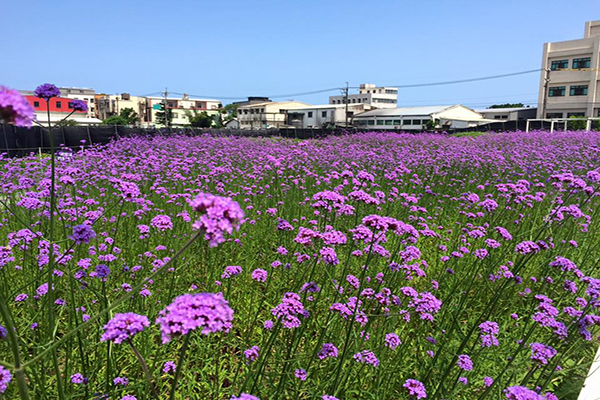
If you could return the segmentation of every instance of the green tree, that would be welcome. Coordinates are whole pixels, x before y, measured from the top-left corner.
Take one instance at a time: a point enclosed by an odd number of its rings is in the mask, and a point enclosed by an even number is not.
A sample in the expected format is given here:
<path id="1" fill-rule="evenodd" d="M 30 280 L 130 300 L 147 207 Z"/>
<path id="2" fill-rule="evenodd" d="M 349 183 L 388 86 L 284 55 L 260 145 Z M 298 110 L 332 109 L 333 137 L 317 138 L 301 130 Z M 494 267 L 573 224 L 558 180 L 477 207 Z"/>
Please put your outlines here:
<path id="1" fill-rule="evenodd" d="M 107 125 L 127 125 L 127 120 L 123 117 L 120 115 L 113 115 L 103 120 L 102 124 Z"/>
<path id="2" fill-rule="evenodd" d="M 495 104 L 488 107 L 488 109 L 505 108 L 521 108 L 526 106 L 522 103 L 505 103 L 503 104 Z"/>
<path id="3" fill-rule="evenodd" d="M 440 122 L 440 120 L 438 119 L 429 119 L 425 124 L 425 126 L 427 130 L 432 130 L 436 129 Z"/>
<path id="4" fill-rule="evenodd" d="M 587 123 L 587 119 L 584 117 L 571 116 L 569 119 L 568 124 L 567 122 L 568 129 L 575 130 L 585 130 L 586 128 Z"/>
<path id="5" fill-rule="evenodd" d="M 172 110 L 168 108 L 167 108 L 165 113 L 165 106 L 164 101 L 159 104 L 159 111 L 156 112 L 156 122 L 157 124 L 166 126 L 171 124 L 173 117 Z"/>
<path id="6" fill-rule="evenodd" d="M 205 111 L 198 113 L 196 110 L 192 113 L 188 112 L 186 115 L 188 119 L 191 126 L 196 127 L 207 128 L 212 126 L 214 122 L 214 117 L 210 115 Z"/>
<path id="7" fill-rule="evenodd" d="M 138 116 L 137 112 L 135 112 L 133 108 L 125 108 L 121 110 L 120 115 L 122 117 L 127 121 L 127 125 L 136 125 L 140 120 L 139 116 Z"/>

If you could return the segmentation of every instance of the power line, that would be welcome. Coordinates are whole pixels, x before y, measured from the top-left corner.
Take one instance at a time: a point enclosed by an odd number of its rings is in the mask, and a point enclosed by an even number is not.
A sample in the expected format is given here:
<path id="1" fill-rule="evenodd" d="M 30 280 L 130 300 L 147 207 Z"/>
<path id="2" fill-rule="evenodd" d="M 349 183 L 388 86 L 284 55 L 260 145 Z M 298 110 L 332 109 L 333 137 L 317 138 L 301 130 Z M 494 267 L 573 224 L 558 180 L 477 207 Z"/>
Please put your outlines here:
<path id="1" fill-rule="evenodd" d="M 530 70 L 511 73 L 496 75 L 475 78 L 463 79 L 461 80 L 445 81 L 426 83 L 417 84 L 399 85 L 381 85 L 384 87 L 407 88 L 433 86 L 448 85 L 453 84 L 473 82 L 486 80 L 497 79 L 501 78 L 514 76 L 527 74 L 541 71 L 541 69 L 533 69 L 535 70 Z M 351 87 L 355 89 L 360 87 Z"/>

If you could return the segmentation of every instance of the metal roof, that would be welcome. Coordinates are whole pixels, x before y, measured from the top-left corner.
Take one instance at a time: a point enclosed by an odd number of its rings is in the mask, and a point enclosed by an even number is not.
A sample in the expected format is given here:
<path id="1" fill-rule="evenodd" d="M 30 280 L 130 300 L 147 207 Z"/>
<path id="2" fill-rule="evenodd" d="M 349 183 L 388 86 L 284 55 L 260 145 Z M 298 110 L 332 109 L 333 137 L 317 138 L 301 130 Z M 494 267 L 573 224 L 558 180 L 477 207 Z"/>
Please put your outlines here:
<path id="1" fill-rule="evenodd" d="M 355 115 L 355 118 L 363 117 L 384 116 L 401 116 L 405 115 L 410 116 L 428 116 L 432 114 L 436 114 L 456 106 L 452 105 L 444 105 L 442 106 L 430 106 L 408 107 L 397 108 L 383 109 L 377 109 L 368 111 Z"/>
<path id="2" fill-rule="evenodd" d="M 492 108 L 480 109 L 476 109 L 473 111 L 480 113 L 486 113 L 501 112 L 499 113 L 506 112 L 513 112 L 527 110 L 535 110 L 538 108 L 534 107 L 516 107 L 514 108 Z"/>

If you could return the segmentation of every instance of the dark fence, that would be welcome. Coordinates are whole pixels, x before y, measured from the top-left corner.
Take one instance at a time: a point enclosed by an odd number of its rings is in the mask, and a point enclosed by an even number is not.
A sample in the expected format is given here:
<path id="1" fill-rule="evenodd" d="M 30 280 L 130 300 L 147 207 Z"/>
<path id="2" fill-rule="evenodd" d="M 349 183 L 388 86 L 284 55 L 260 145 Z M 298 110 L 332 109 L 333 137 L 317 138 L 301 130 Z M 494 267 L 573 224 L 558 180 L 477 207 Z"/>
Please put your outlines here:
<path id="1" fill-rule="evenodd" d="M 301 139 L 321 138 L 327 136 L 340 135 L 357 132 L 356 128 L 348 129 L 302 129 L 288 128 L 253 130 L 200 128 L 143 128 L 124 126 L 103 126 L 77 126 L 55 127 L 52 130 L 56 147 L 80 148 L 82 146 L 90 146 L 100 144 L 106 144 L 120 137 L 146 136 L 150 137 L 159 136 L 185 135 L 192 136 L 205 135 L 251 137 L 279 137 Z M 36 152 L 48 151 L 50 147 L 49 133 L 47 128 L 36 126 L 29 128 L 24 128 L 6 124 L 0 124 L 0 153 L 6 153 L 10 156 L 21 156 Z M 448 134 L 470 131 L 506 131 L 525 130 L 526 120 L 492 123 L 473 128 L 446 130 Z M 530 129 L 549 129 L 550 125 L 540 122 L 532 123 Z M 389 132 L 403 132 L 400 130 L 379 130 Z M 420 133 L 420 131 L 411 131 L 411 133 Z"/>

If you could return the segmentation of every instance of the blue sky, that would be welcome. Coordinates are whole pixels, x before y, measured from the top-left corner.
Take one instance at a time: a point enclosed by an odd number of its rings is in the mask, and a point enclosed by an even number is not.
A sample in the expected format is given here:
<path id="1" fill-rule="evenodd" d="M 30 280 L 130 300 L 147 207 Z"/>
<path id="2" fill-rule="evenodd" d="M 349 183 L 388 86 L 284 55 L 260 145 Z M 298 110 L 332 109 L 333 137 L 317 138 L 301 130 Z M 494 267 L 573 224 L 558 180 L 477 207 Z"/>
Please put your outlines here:
<path id="1" fill-rule="evenodd" d="M 365 82 L 387 85 L 411 84 L 485 76 L 540 68 L 543 42 L 581 38 L 586 20 L 600 19 L 598 0 L 545 1 L 531 0 L 475 1 L 356 1 L 352 0 L 290 1 L 200 1 L 186 0 L 24 1 L 0 0 L 2 55 L 0 65 L 0 84 L 19 89 L 32 89 L 44 81 L 66 86 L 93 87 L 97 92 L 145 95 L 168 88 L 173 92 L 222 97 L 287 94 L 343 86 L 347 80 L 353 87 Z M 502 102 L 536 102 L 540 74 L 534 73 L 517 77 L 465 84 L 399 90 L 398 105 L 464 104 L 475 108 Z M 331 92 L 295 98 L 310 103 L 326 103 Z"/>

